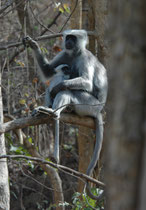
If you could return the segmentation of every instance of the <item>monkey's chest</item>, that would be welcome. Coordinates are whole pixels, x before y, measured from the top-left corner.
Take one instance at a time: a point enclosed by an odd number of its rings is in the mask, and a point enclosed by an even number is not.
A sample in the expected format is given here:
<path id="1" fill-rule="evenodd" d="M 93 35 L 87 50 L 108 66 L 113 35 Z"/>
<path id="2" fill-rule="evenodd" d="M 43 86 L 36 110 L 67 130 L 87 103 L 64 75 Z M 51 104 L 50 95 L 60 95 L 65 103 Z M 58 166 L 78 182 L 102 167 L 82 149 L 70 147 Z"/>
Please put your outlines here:
<path id="1" fill-rule="evenodd" d="M 70 78 L 71 79 L 78 77 L 79 77 L 79 71 L 76 65 L 72 65 L 71 67 Z"/>

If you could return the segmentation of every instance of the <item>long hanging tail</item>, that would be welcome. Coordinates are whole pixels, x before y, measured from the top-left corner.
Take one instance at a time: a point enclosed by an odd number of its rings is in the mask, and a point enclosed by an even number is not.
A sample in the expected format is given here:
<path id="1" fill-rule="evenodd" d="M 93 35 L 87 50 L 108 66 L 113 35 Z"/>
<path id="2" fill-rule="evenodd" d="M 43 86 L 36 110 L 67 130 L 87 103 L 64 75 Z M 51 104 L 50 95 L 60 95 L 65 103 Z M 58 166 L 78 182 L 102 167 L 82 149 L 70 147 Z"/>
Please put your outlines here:
<path id="1" fill-rule="evenodd" d="M 59 163 L 59 158 L 60 160 L 59 155 L 59 121 L 57 118 L 55 121 L 55 134 L 54 149 L 54 157 L 57 163 Z"/>
<path id="2" fill-rule="evenodd" d="M 92 173 L 96 165 L 98 160 L 99 160 L 100 152 L 102 147 L 103 137 L 103 122 L 102 115 L 103 114 L 99 113 L 96 119 L 96 142 L 92 158 L 87 170 L 87 175 L 91 176 Z M 103 192 L 101 195 L 97 196 L 93 195 L 90 188 L 89 183 L 87 182 L 85 187 L 87 192 L 88 196 L 95 200 L 99 200 L 102 199 L 103 195 Z"/>

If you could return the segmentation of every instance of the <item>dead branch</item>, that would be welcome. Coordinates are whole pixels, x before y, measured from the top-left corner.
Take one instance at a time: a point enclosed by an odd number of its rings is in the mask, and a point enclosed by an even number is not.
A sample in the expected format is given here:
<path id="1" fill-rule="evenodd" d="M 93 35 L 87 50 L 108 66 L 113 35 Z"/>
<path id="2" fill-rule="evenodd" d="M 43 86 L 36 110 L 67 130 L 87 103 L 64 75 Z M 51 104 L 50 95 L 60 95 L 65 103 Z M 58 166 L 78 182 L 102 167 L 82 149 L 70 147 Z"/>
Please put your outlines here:
<path id="1" fill-rule="evenodd" d="M 74 175 L 81 178 L 86 179 L 84 180 L 89 181 L 93 183 L 102 188 L 106 187 L 105 186 L 105 184 L 87 175 L 80 172 L 74 170 L 65 166 L 59 165 L 61 164 L 56 164 L 40 158 L 35 157 L 31 157 L 22 155 L 2 155 L 1 154 L 0 159 L 6 158 L 11 159 L 16 159 L 20 158 L 29 160 L 39 162 L 42 164 L 45 164 L 58 169 L 59 170 L 66 172 L 72 175 Z"/>

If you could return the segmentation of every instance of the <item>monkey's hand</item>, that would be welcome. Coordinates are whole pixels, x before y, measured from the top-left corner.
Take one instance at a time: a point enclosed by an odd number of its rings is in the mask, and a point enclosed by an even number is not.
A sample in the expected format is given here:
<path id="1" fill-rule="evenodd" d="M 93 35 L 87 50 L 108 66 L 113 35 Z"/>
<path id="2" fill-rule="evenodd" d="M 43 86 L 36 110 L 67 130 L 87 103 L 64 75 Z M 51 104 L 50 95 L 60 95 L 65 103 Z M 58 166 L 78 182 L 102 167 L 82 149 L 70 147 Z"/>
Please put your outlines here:
<path id="1" fill-rule="evenodd" d="M 54 97 L 58 94 L 57 93 L 63 90 L 67 90 L 67 88 L 65 82 L 64 81 L 62 82 L 57 85 L 52 89 L 51 93 L 50 93 L 52 98 L 56 98 Z"/>
<path id="2" fill-rule="evenodd" d="M 39 48 L 39 46 L 36 41 L 34 41 L 31 37 L 27 36 L 25 37 L 24 37 L 22 41 L 25 47 L 29 47 L 35 50 L 35 49 Z"/>

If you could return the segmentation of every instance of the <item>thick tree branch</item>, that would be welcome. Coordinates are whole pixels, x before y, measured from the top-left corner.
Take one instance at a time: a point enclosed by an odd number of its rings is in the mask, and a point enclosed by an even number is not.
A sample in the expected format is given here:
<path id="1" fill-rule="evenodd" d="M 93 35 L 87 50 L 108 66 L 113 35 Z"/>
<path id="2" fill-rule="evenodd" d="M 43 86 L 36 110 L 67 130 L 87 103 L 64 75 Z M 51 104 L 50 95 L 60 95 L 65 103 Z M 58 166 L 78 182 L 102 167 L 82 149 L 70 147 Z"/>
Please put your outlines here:
<path id="1" fill-rule="evenodd" d="M 6 123 L 4 123 L 0 125 L 0 133 L 4 133 L 9 131 L 11 130 L 23 128 L 29 126 L 43 124 L 48 123 L 50 116 L 48 115 L 41 114 L 38 116 L 31 116 L 23 118 L 16 119 Z M 64 113 L 61 116 L 60 121 L 62 121 L 66 123 L 78 125 L 87 127 L 93 129 L 95 129 L 94 120 L 92 118 L 88 117 L 86 117 L 82 118 L 74 114 L 70 114 Z"/>
<path id="2" fill-rule="evenodd" d="M 14 158 L 16 159 L 20 158 L 29 160 L 38 162 L 42 164 L 45 164 L 58 169 L 59 170 L 66 172 L 72 175 L 74 175 L 78 177 L 82 178 L 95 184 L 101 187 L 102 188 L 106 187 L 105 186 L 105 184 L 87 175 L 80 172 L 74 170 L 65 166 L 58 164 L 53 163 L 43 159 L 36 157 L 32 157 L 21 155 L 2 155 L 1 154 L 0 159 L 6 158 L 10 159 Z"/>

